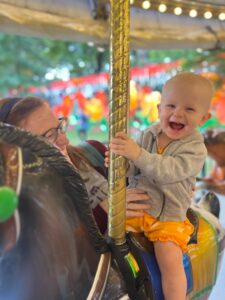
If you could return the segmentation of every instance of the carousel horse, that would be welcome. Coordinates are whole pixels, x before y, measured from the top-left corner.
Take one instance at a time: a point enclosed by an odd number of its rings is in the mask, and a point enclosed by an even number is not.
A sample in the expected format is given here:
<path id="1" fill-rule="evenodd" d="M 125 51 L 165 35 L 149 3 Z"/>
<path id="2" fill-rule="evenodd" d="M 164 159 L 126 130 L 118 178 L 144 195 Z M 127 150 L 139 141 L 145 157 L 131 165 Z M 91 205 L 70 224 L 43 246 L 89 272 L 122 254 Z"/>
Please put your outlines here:
<path id="1" fill-rule="evenodd" d="M 133 256 L 123 259 L 116 246 L 101 235 L 94 220 L 89 204 L 86 190 L 79 175 L 66 159 L 62 156 L 56 148 L 50 145 L 40 138 L 11 126 L 0 124 L 0 276 L 0 299 L 9 300 L 19 300 L 98 299 L 136 299 L 163 300 L 160 275 L 152 245 L 143 235 L 127 234 L 127 245 Z M 195 232 L 188 247 L 188 252 L 183 259 L 188 284 L 187 299 L 207 299 L 210 292 L 215 282 L 225 245 L 225 234 L 217 218 L 210 213 L 194 205 L 188 216 L 195 225 Z"/>
<path id="2" fill-rule="evenodd" d="M 225 180 L 225 129 L 223 128 L 216 128 L 214 129 L 209 129 L 205 132 L 204 137 L 205 144 L 207 148 L 208 152 L 208 154 L 215 162 L 215 163 L 211 176 L 220 180 Z"/>
<path id="3" fill-rule="evenodd" d="M 212 162 L 210 162 L 211 167 L 209 175 L 206 178 L 203 173 L 203 178 L 198 178 L 197 189 L 212 191 L 224 195 L 225 193 L 225 128 L 214 128 L 212 129 L 208 129 L 204 134 L 204 139 L 208 154 L 212 158 Z M 214 201 L 208 201 L 208 205 L 215 209 L 216 209 Z"/>

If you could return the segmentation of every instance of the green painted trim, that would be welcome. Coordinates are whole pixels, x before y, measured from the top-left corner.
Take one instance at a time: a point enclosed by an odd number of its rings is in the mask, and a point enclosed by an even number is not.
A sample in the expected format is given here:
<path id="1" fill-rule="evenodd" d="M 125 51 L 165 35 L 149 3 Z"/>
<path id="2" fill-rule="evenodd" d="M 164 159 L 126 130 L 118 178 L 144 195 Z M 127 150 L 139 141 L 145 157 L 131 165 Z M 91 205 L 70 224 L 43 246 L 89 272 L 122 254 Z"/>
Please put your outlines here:
<path id="1" fill-rule="evenodd" d="M 134 278 L 137 278 L 139 273 L 140 272 L 137 272 L 133 263 L 130 257 L 129 258 L 129 254 L 125 256 L 125 259 L 129 265 L 133 274 Z"/>
<path id="2" fill-rule="evenodd" d="M 210 290 L 212 290 L 212 289 L 214 285 L 210 285 L 212 286 L 209 286 L 205 288 L 199 292 L 194 296 L 190 299 L 193 300 L 198 299 L 198 297 L 199 297 L 205 293 L 206 292 Z"/>

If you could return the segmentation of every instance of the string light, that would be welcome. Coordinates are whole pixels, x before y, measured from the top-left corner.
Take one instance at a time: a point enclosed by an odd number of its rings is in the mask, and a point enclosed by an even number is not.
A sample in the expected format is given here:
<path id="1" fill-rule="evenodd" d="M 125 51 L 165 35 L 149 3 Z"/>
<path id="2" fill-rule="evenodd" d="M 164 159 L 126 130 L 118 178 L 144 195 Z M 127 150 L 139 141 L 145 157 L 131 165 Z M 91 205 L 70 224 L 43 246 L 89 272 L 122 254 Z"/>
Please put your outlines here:
<path id="1" fill-rule="evenodd" d="M 195 17 L 209 19 L 213 18 L 221 21 L 225 21 L 225 5 L 216 4 L 211 0 L 210 3 L 196 1 L 182 0 L 130 0 L 130 5 L 148 10 L 149 8 L 154 11 L 158 11 L 158 12 L 162 13 L 166 12 L 171 14 L 172 13 L 178 16 L 183 15 L 189 16 L 191 18 L 197 18 Z"/>
<path id="2" fill-rule="evenodd" d="M 197 10 L 193 9 L 189 11 L 189 15 L 192 19 L 193 18 L 197 17 L 198 13 L 197 14 Z"/>
<path id="3" fill-rule="evenodd" d="M 164 4 L 160 4 L 158 8 L 159 12 L 163 13 L 167 10 L 167 6 Z"/>
<path id="4" fill-rule="evenodd" d="M 181 15 L 183 11 L 181 7 L 175 7 L 174 10 L 174 14 L 177 15 Z"/>
<path id="5" fill-rule="evenodd" d="M 207 19 L 211 19 L 213 15 L 212 15 L 211 11 L 206 11 L 204 14 L 204 18 Z"/>
<path id="6" fill-rule="evenodd" d="M 218 17 L 219 20 L 224 21 L 225 19 L 225 13 L 220 13 Z"/>
<path id="7" fill-rule="evenodd" d="M 144 1 L 143 1 L 142 5 L 143 9 L 149 9 L 151 5 L 150 1 L 146 1 L 148 0 Z"/>

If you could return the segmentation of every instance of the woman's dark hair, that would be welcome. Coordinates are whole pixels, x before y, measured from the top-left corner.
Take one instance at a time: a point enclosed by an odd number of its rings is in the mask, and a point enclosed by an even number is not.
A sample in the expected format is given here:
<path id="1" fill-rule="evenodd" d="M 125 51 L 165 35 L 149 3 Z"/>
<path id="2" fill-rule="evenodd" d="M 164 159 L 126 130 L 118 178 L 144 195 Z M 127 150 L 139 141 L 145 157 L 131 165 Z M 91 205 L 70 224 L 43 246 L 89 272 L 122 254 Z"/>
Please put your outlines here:
<path id="1" fill-rule="evenodd" d="M 33 96 L 29 96 L 24 98 L 16 97 L 11 97 L 0 100 L 0 122 L 6 123 L 14 126 L 21 127 L 21 123 L 33 112 L 37 109 L 43 106 L 46 101 L 41 98 Z M 85 163 L 92 165 L 85 157 L 80 149 L 76 147 L 68 146 L 67 148 L 69 156 L 72 162 L 78 169 L 84 171 L 88 169 Z"/>
<path id="2" fill-rule="evenodd" d="M 34 111 L 42 106 L 45 102 L 44 100 L 38 97 L 29 96 L 24 98 L 20 97 L 10 97 L 0 100 L 0 122 L 6 123 L 17 126 L 27 117 Z"/>

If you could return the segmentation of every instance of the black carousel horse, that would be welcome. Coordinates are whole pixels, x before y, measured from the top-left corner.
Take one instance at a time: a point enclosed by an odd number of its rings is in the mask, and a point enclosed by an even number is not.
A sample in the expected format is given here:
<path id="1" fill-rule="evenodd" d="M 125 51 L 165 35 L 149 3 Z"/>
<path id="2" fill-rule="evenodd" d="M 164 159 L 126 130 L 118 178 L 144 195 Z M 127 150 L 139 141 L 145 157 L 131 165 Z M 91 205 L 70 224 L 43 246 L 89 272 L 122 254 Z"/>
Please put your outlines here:
<path id="1" fill-rule="evenodd" d="M 161 300 L 162 296 L 160 274 L 152 249 L 152 245 L 141 236 L 136 239 L 128 234 L 128 244 L 141 270 L 135 272 L 126 261 L 112 244 L 107 242 L 105 238 L 100 234 L 92 215 L 86 190 L 78 173 L 56 148 L 47 143 L 42 139 L 11 126 L 0 124 L 0 209 L 6 185 L 16 191 L 19 201 L 17 209 L 4 220 L 0 211 L 0 299 L 9 300 L 19 300 L 98 299 L 138 299 Z M 188 255 L 183 258 L 188 281 L 188 300 L 198 296 L 204 300 L 215 282 L 218 266 L 224 250 L 224 233 L 217 219 L 207 212 L 198 221 L 199 230 L 195 237 L 194 244 L 198 238 L 197 246 L 191 246 Z M 199 281 L 199 273 L 205 269 L 209 274 L 209 281 L 205 275 L 203 282 Z M 216 226 L 208 224 L 211 217 Z M 197 213 L 202 214 L 201 209 L 196 208 Z M 199 265 L 197 257 L 203 263 Z M 208 235 L 206 242 L 205 235 L 206 231 Z M 211 257 L 216 253 L 216 259 Z"/>
<path id="2" fill-rule="evenodd" d="M 0 187 L 7 185 L 14 188 L 20 180 L 21 186 L 19 194 L 19 203 L 17 211 L 10 219 L 0 224 L 0 299 L 9 300 L 32 300 L 83 299 L 99 299 L 102 289 L 105 285 L 105 299 L 116 299 L 125 293 L 123 284 L 119 274 L 108 265 L 110 257 L 107 244 L 97 228 L 89 205 L 87 192 L 79 175 L 60 153 L 56 148 L 47 143 L 42 139 L 11 126 L 0 124 Z M 95 279 L 97 270 L 103 271 L 109 275 L 110 287 L 106 285 L 104 277 L 101 284 Z"/>

